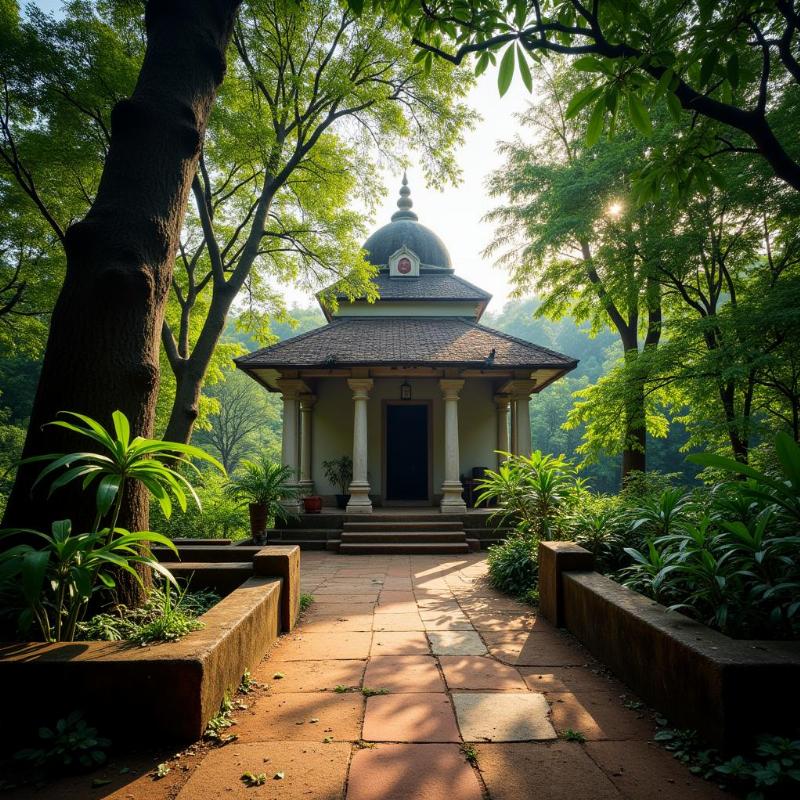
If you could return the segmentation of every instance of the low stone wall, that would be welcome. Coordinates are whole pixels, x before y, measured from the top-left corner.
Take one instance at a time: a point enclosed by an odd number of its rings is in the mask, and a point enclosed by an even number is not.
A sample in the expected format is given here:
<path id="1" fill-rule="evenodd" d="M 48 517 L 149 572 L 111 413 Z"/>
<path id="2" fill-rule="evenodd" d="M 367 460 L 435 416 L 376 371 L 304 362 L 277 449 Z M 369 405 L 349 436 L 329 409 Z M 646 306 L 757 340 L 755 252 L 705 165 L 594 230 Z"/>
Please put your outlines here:
<path id="1" fill-rule="evenodd" d="M 1 728 L 4 739 L 19 741 L 29 730 L 51 722 L 79 708 L 114 743 L 147 737 L 148 741 L 192 741 L 201 737 L 210 718 L 216 714 L 226 692 L 235 691 L 245 670 L 254 668 L 283 629 L 291 630 L 299 612 L 299 548 L 262 548 L 259 552 L 263 557 L 243 582 L 200 618 L 204 627 L 175 642 L 142 647 L 124 642 L 0 643 L 0 685 L 5 687 L 3 704 L 7 718 L 16 722 Z"/>
<path id="2" fill-rule="evenodd" d="M 796 726 L 800 704 L 800 643 L 734 640 L 638 594 L 593 571 L 591 554 L 573 543 L 542 542 L 539 551 L 540 587 L 540 612 L 550 621 L 566 628 L 646 702 L 661 712 L 676 726 L 698 730 L 712 743 L 726 751 L 749 744 L 758 733 L 791 733 Z"/>

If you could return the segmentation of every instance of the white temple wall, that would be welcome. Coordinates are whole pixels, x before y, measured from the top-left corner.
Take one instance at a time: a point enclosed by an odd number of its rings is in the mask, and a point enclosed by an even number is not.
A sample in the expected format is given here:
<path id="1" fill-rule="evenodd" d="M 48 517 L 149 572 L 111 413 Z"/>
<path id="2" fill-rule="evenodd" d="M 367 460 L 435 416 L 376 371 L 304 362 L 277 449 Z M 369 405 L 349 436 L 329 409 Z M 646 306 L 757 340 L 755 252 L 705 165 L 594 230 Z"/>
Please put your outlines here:
<path id="1" fill-rule="evenodd" d="M 353 406 L 352 393 L 344 378 L 317 379 L 315 391 L 317 398 L 313 413 L 312 436 L 312 475 L 317 493 L 329 497 L 338 491 L 323 476 L 322 461 L 352 454 L 353 438 Z M 459 405 L 460 472 L 469 478 L 473 467 L 493 467 L 495 463 L 496 433 L 496 411 L 491 380 L 467 379 L 462 390 Z M 379 500 L 383 485 L 384 411 L 386 401 L 400 401 L 400 385 L 405 378 L 375 378 L 368 405 L 368 471 L 372 498 Z M 444 444 L 443 401 L 438 379 L 410 378 L 412 401 L 429 401 L 431 410 L 432 482 L 433 496 L 437 497 L 444 478 Z"/>

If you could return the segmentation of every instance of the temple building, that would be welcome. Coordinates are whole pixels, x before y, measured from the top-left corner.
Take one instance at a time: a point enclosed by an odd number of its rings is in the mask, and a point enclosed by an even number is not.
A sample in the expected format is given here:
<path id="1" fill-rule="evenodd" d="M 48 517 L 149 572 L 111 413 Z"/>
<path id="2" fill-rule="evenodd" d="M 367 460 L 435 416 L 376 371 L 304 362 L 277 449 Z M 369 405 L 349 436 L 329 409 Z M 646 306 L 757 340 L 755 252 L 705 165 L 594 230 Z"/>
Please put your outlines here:
<path id="1" fill-rule="evenodd" d="M 442 239 L 417 220 L 405 175 L 392 222 L 375 231 L 363 244 L 369 261 L 380 270 L 375 278 L 380 298 L 374 302 L 341 298 L 335 311 L 321 303 L 328 324 L 236 359 L 237 366 L 283 400 L 282 461 L 294 469 L 302 490 L 321 495 L 328 506 L 339 490 L 325 479 L 322 463 L 351 454 L 353 466 L 346 515 L 371 513 L 374 507 L 396 506 L 439 507 L 444 513 L 463 513 L 470 497 L 464 486 L 483 468 L 497 466 L 500 451 L 527 454 L 531 452 L 530 398 L 576 366 L 575 359 L 482 325 L 480 320 L 492 296 L 457 275 Z"/>

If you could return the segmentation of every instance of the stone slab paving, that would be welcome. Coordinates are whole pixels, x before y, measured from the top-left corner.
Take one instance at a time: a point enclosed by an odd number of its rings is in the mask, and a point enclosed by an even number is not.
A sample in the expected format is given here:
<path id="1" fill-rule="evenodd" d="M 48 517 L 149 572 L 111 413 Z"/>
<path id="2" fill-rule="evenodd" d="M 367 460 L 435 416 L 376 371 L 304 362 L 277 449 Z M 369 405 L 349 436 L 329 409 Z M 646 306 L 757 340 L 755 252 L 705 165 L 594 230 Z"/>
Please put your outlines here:
<path id="1" fill-rule="evenodd" d="M 549 707 L 544 694 L 529 692 L 524 694 L 489 692 L 461 692 L 453 695 L 453 701 L 462 735 L 466 742 L 497 742 L 542 741 L 557 739 L 557 735 L 548 717 Z"/>
<path id="2" fill-rule="evenodd" d="M 487 653 L 487 647 L 477 632 L 457 630 L 453 631 L 428 631 L 432 652 L 437 656 L 452 655 L 466 656 L 471 655 L 482 655 Z"/>
<path id="3" fill-rule="evenodd" d="M 227 746 L 190 748 L 190 754 L 166 760 L 171 772 L 159 781 L 149 776 L 163 754 L 135 775 L 121 775 L 118 762 L 107 768 L 108 787 L 87 789 L 86 777 L 65 778 L 52 794 L 36 790 L 30 799 L 203 800 L 214 798 L 280 798 L 290 800 L 590 800 L 720 800 L 729 796 L 697 777 L 651 741 L 654 729 L 649 715 L 621 683 L 609 676 L 576 641 L 536 616 L 532 609 L 494 591 L 486 582 L 486 554 L 455 556 L 345 556 L 322 552 L 302 553 L 301 583 L 316 599 L 294 632 L 281 638 L 252 673 L 260 688 L 243 697 L 234 714 L 236 724 L 226 732 L 239 737 Z M 554 739 L 567 728 L 584 733 L 586 744 Z M 246 772 L 265 774 L 264 784 L 249 789 L 240 777 Z M 12 800 L 28 800 L 29 795 L 14 793 Z M 389 692 L 365 697 L 367 689 Z M 465 747 L 477 763 L 467 761 Z"/>

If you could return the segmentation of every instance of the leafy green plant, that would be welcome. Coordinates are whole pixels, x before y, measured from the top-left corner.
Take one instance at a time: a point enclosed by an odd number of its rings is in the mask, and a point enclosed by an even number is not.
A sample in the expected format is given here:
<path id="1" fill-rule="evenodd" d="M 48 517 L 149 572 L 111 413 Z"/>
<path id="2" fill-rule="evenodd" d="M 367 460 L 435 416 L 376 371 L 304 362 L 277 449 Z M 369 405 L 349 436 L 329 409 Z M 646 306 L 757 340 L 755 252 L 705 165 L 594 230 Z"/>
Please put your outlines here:
<path id="1" fill-rule="evenodd" d="M 246 772 L 241 775 L 240 780 L 248 787 L 254 787 L 263 785 L 266 783 L 267 777 L 264 772 L 255 773 L 251 772 Z"/>
<path id="2" fill-rule="evenodd" d="M 53 522 L 50 533 L 20 528 L 0 531 L 0 540 L 20 536 L 44 543 L 39 549 L 28 543 L 12 546 L 0 554 L 0 585 L 18 587 L 18 601 L 21 608 L 17 621 L 19 632 L 25 635 L 35 623 L 44 640 L 72 640 L 94 592 L 114 590 L 118 572 L 128 573 L 142 586 L 143 581 L 136 567 L 153 570 L 174 583 L 171 573 L 151 555 L 149 548 L 154 542 L 178 552 L 168 538 L 156 532 L 130 532 L 117 526 L 126 484 L 131 480 L 140 481 L 157 500 L 165 516 L 170 517 L 174 498 L 183 511 L 187 506 L 187 494 L 197 500 L 192 484 L 171 465 L 176 458 L 198 458 L 223 469 L 216 460 L 198 448 L 183 444 L 131 436 L 129 421 L 121 411 L 112 413 L 113 434 L 92 418 L 71 412 L 60 412 L 74 421 L 58 419 L 48 425 L 64 428 L 90 440 L 98 450 L 38 456 L 27 462 L 49 461 L 34 482 L 35 486 L 50 477 L 49 494 L 80 479 L 83 490 L 94 487 L 96 512 L 91 532 L 73 534 L 71 521 L 63 520 Z"/>
<path id="3" fill-rule="evenodd" d="M 204 736 L 207 739 L 217 741 L 223 741 L 222 733 L 234 724 L 231 715 L 233 708 L 233 704 L 230 695 L 226 692 L 224 696 L 218 712 L 208 721 Z"/>
<path id="4" fill-rule="evenodd" d="M 307 610 L 314 602 L 315 599 L 313 595 L 309 593 L 301 593 L 299 601 L 300 611 L 303 612 Z"/>
<path id="5" fill-rule="evenodd" d="M 151 587 L 145 602 L 141 607 L 131 608 L 119 603 L 112 611 L 97 614 L 78 625 L 78 634 L 81 639 L 94 640 L 130 640 L 145 644 L 156 641 L 173 641 L 203 625 L 196 619 L 220 600 L 219 595 L 208 589 L 190 591 L 185 587 L 175 588 L 168 585 L 162 587 Z"/>
<path id="6" fill-rule="evenodd" d="M 362 696 L 367 697 L 385 695 L 390 693 L 389 689 L 385 688 L 375 688 L 363 687 L 361 690 Z"/>
<path id="7" fill-rule="evenodd" d="M 502 543 L 490 547 L 487 554 L 488 573 L 490 583 L 499 590 L 514 596 L 524 598 L 538 586 L 538 541 L 533 535 L 522 533 L 515 533 Z"/>
<path id="8" fill-rule="evenodd" d="M 776 437 L 774 446 L 780 471 L 778 475 L 771 475 L 741 462 L 710 453 L 690 455 L 688 460 L 704 467 L 718 469 L 724 473 L 745 479 L 738 488 L 739 494 L 761 505 L 773 506 L 789 519 L 796 527 L 800 522 L 800 446 L 788 434 L 781 432 Z"/>
<path id="9" fill-rule="evenodd" d="M 51 533 L 25 529 L 8 529 L 0 532 L 0 540 L 22 534 L 43 542 L 43 546 L 38 549 L 27 543 L 15 545 L 0 553 L 0 582 L 19 586 L 21 611 L 17 621 L 19 633 L 27 635 L 34 623 L 45 641 L 69 641 L 74 639 L 78 623 L 83 619 L 90 599 L 96 591 L 113 589 L 116 585 L 115 572 L 122 569 L 141 583 L 141 577 L 134 567 L 140 565 L 152 569 L 169 581 L 174 581 L 171 573 L 156 560 L 148 550 L 141 550 L 142 545 L 161 544 L 177 552 L 172 541 L 155 532 L 129 532 L 120 528 L 112 530 L 104 528 L 90 533 L 73 534 L 69 519 L 53 522 Z"/>
<path id="10" fill-rule="evenodd" d="M 294 474 L 290 467 L 273 462 L 265 455 L 256 460 L 242 460 L 239 468 L 231 478 L 226 490 L 229 496 L 241 503 L 252 503 L 265 506 L 269 518 L 286 521 L 294 516 L 281 503 L 282 499 L 299 497 L 299 490 L 295 487 L 288 485 Z"/>
<path id="11" fill-rule="evenodd" d="M 205 538 L 216 538 L 245 539 L 249 534 L 249 523 L 247 509 L 227 492 L 228 479 L 217 470 L 202 470 L 202 475 L 193 485 L 201 505 L 190 503 L 185 513 L 173 514 L 168 518 L 164 516 L 159 506 L 154 504 L 150 511 L 150 526 L 172 538 L 194 538 L 200 530 Z M 179 465 L 178 469 L 186 474 L 188 468 Z"/>
<path id="12" fill-rule="evenodd" d="M 510 521 L 522 531 L 530 532 L 539 539 L 557 539 L 560 531 L 559 520 L 567 508 L 575 503 L 584 489 L 582 482 L 578 481 L 572 464 L 564 458 L 544 454 L 539 450 L 528 456 L 501 453 L 506 459 L 497 470 L 487 470 L 479 485 L 478 504 L 496 503 L 497 507 L 491 516 L 503 522 Z"/>
<path id="13" fill-rule="evenodd" d="M 58 770 L 80 767 L 87 768 L 98 766 L 106 761 L 106 752 L 111 744 L 109 740 L 98 735 L 98 731 L 87 724 L 80 712 L 74 711 L 65 718 L 59 719 L 53 727 L 40 727 L 38 732 L 40 747 L 22 749 L 13 754 L 16 760 L 27 762 L 38 768 Z"/>
<path id="14" fill-rule="evenodd" d="M 466 743 L 461 746 L 461 751 L 465 758 L 471 765 L 476 766 L 478 762 L 478 753 L 476 748 L 472 744 Z"/>
<path id="15" fill-rule="evenodd" d="M 50 485 L 49 494 L 77 480 L 81 480 L 83 490 L 95 484 L 96 508 L 95 531 L 99 529 L 103 518 L 110 513 L 109 531 L 116 527 L 127 480 L 136 480 L 142 483 L 156 500 L 167 519 L 171 515 L 173 497 L 183 512 L 187 507 L 187 493 L 199 504 L 194 488 L 174 465 L 175 460 L 183 457 L 204 461 L 216 467 L 224 473 L 224 469 L 218 461 L 200 448 L 186 444 L 131 436 L 129 420 L 120 410 L 112 413 L 113 435 L 91 417 L 73 412 L 59 412 L 83 424 L 59 419 L 47 424 L 66 429 L 87 438 L 99 447 L 99 452 L 84 451 L 67 454 L 50 454 L 27 459 L 25 463 L 44 461 L 50 462 L 41 472 L 34 483 L 34 487 L 50 475 L 54 477 Z M 180 462 L 198 471 L 189 459 Z"/>
<path id="16" fill-rule="evenodd" d="M 586 736 L 581 732 L 569 728 L 560 732 L 559 736 L 566 741 L 577 743 L 586 743 Z"/>
<path id="17" fill-rule="evenodd" d="M 344 495 L 348 494 L 349 485 L 352 481 L 353 473 L 353 462 L 350 456 L 344 455 L 336 459 L 327 460 L 322 462 L 323 473 L 326 479 L 333 485 L 339 489 L 339 494 Z"/>
<path id="18" fill-rule="evenodd" d="M 624 548 L 633 562 L 619 573 L 625 584 L 731 635 L 770 638 L 793 638 L 800 630 L 800 562 L 796 555 L 800 539 L 795 511 L 800 508 L 800 447 L 780 435 L 775 445 L 782 474 L 774 478 L 746 466 L 711 454 L 691 457 L 699 463 L 747 476 L 747 480 L 731 480 L 708 491 L 703 504 L 670 491 L 664 493 L 647 516 L 641 516 L 641 507 L 633 508 L 631 528 L 648 531 L 643 546 Z"/>
<path id="19" fill-rule="evenodd" d="M 143 646 L 157 642 L 174 641 L 179 639 L 191 632 L 202 628 L 203 624 L 196 618 L 196 614 L 181 605 L 188 592 L 185 588 L 177 590 L 177 597 L 173 597 L 173 592 L 169 589 L 157 595 L 157 612 L 152 619 L 137 626 L 135 631 L 128 638 L 138 644 Z"/>
<path id="20" fill-rule="evenodd" d="M 737 756 L 717 766 L 716 772 L 749 791 L 745 800 L 764 800 L 771 797 L 797 797 L 800 793 L 800 741 L 774 736 L 761 736 L 758 741 L 755 754 L 756 758 L 748 758 Z"/>

